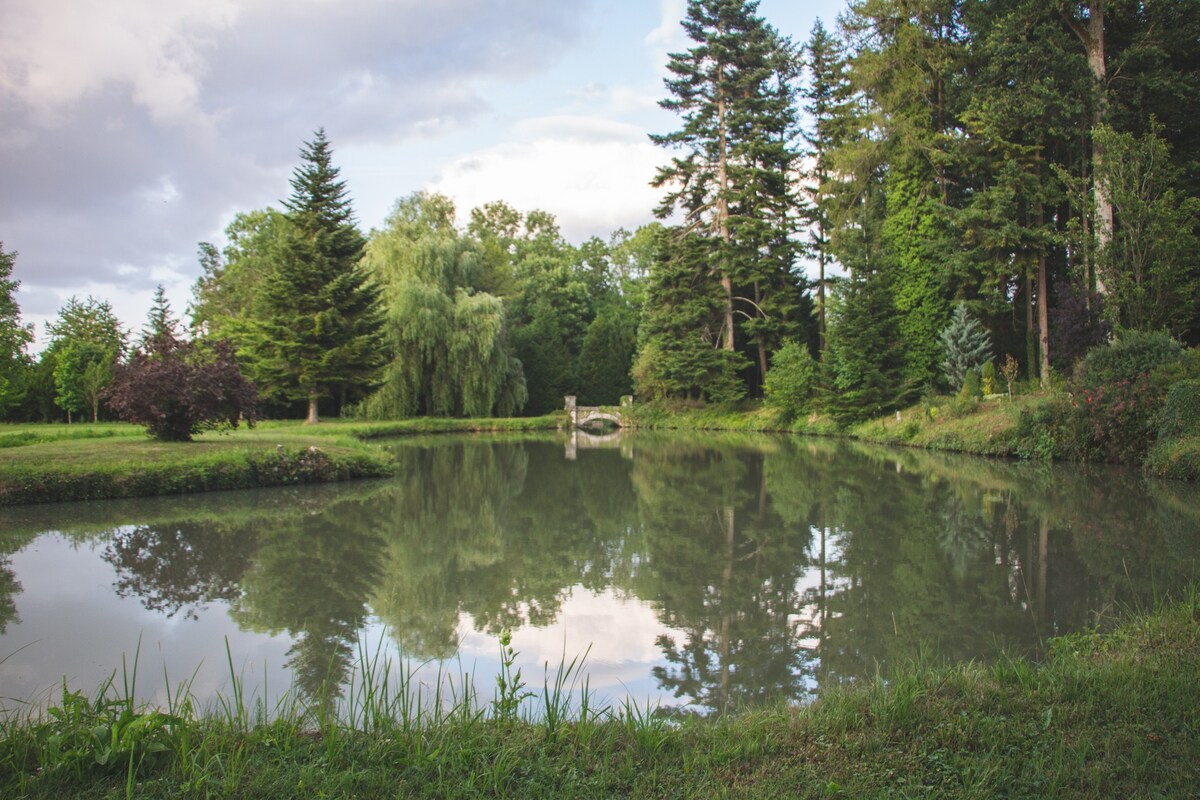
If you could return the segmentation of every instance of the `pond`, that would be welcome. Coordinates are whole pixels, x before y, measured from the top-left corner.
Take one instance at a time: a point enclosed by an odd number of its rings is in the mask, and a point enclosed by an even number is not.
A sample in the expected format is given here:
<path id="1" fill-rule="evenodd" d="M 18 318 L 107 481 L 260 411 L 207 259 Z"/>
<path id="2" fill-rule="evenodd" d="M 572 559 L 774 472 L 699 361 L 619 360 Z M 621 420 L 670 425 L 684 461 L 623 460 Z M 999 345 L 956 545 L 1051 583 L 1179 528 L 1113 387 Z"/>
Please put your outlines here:
<path id="1" fill-rule="evenodd" d="M 159 704 L 185 684 L 202 705 L 230 695 L 235 677 L 245 695 L 273 704 L 280 697 L 317 696 L 327 681 L 342 685 L 361 673 L 362 659 L 393 658 L 428 686 L 441 676 L 469 673 L 486 703 L 499 669 L 499 634 L 509 630 L 525 682 L 540 690 L 546 669 L 582 655 L 594 701 L 618 706 L 627 701 L 699 712 L 740 710 L 783 699 L 802 701 L 835 684 L 874 678 L 913 658 L 989 661 L 1003 652 L 1039 658 L 1048 638 L 1148 605 L 1196 579 L 1200 562 L 1200 499 L 1194 486 L 1148 481 L 1126 470 L 1009 463 L 795 436 L 637 433 L 600 436 L 558 434 L 413 438 L 390 444 L 402 466 L 396 478 L 339 485 L 0 510 L 0 697 L 6 708 L 45 701 L 63 682 L 90 693 L 115 671 L 119 686 L 137 661 L 137 697 Z"/>

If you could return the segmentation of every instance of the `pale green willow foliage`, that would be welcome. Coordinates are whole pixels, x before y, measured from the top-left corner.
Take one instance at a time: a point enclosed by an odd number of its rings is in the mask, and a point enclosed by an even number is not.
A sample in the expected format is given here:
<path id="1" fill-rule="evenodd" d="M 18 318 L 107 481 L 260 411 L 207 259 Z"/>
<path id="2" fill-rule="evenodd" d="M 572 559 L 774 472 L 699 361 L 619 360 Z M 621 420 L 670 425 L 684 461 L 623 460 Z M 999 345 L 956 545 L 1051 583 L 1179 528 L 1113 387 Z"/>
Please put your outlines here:
<path id="1" fill-rule="evenodd" d="M 399 201 L 384 230 L 372 233 L 363 262 L 381 288 L 387 312 L 385 335 L 390 351 L 382 385 L 363 405 L 366 416 L 372 419 L 401 418 L 420 413 L 441 416 L 508 416 L 521 409 L 527 396 L 520 362 L 509 353 L 503 300 L 475 289 L 483 277 L 475 241 L 460 236 L 453 226 L 453 208 L 445 198 L 421 194 Z"/>

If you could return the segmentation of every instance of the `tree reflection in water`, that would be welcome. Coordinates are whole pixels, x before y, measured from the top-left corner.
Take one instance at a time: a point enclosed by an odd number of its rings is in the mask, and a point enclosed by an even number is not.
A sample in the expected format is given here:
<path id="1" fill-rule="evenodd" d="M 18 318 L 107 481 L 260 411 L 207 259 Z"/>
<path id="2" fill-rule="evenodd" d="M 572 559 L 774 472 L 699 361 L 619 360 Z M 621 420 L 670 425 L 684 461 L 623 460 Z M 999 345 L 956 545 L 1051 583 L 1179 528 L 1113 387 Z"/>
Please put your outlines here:
<path id="1" fill-rule="evenodd" d="M 1061 469 L 804 439 L 757 436 L 677 436 L 640 433 L 606 449 L 576 449 L 567 460 L 562 441 L 542 437 L 412 439 L 393 446 L 401 466 L 395 479 L 313 493 L 295 489 L 294 501 L 114 527 L 104 555 L 118 570 L 117 590 L 164 614 L 194 617 L 213 601 L 226 602 L 240 627 L 294 637 L 288 660 L 298 685 L 315 697 L 347 678 L 360 630 L 373 618 L 384 623 L 406 655 L 421 659 L 453 656 L 465 618 L 488 634 L 555 622 L 572 591 L 611 592 L 651 604 L 663 625 L 680 633 L 658 638 L 662 660 L 652 671 L 662 687 L 684 704 L 723 712 L 801 696 L 833 683 L 869 678 L 921 653 L 951 660 L 986 659 L 1004 651 L 1038 655 L 1047 636 L 1075 629 L 1116 608 L 1149 603 L 1156 594 L 1195 578 L 1200 522 L 1195 488 L 1152 484 L 1124 470 Z M 0 625 L 18 585 L 0 575 L 8 605 L 0 604 Z"/>

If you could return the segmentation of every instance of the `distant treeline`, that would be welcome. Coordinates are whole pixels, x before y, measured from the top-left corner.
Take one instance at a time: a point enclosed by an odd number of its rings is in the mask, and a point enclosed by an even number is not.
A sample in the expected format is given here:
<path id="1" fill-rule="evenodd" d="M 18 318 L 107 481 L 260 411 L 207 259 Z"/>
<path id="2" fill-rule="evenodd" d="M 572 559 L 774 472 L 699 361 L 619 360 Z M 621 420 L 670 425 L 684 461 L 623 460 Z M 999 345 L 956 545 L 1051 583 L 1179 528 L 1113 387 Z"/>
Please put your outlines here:
<path id="1" fill-rule="evenodd" d="M 1187 346 L 1200 342 L 1200 85 L 1200 3 L 1175 1 L 856 0 L 829 31 L 819 21 L 804 44 L 788 40 L 742 0 L 689 0 L 683 25 L 692 46 L 670 57 L 662 106 L 678 115 L 678 129 L 650 137 L 663 148 L 661 222 L 576 245 L 565 241 L 552 215 L 493 201 L 458 218 L 451 198 L 420 192 L 401 198 L 381 229 L 361 234 L 323 130 L 304 146 L 283 207 L 239 213 L 221 245 L 200 244 L 201 273 L 190 308 L 192 338 L 230 341 L 270 415 L 330 413 L 389 419 L 419 414 L 465 416 L 546 413 L 574 393 L 585 403 L 613 403 L 623 393 L 721 403 L 771 393 L 771 373 L 786 363 L 787 403 L 817 406 L 844 421 L 884 412 L 968 379 L 990 361 L 1045 386 L 1054 372 L 1066 375 L 1087 350 L 1130 331 L 1166 333 Z M 48 330 L 50 344 L 37 360 L 24 352 L 32 337 L 13 299 L 13 254 L 0 249 L 0 414 L 13 420 L 105 415 L 105 385 L 134 346 L 104 301 L 71 299 Z M 984 335 L 977 357 L 947 352 L 948 341 L 976 324 Z"/>

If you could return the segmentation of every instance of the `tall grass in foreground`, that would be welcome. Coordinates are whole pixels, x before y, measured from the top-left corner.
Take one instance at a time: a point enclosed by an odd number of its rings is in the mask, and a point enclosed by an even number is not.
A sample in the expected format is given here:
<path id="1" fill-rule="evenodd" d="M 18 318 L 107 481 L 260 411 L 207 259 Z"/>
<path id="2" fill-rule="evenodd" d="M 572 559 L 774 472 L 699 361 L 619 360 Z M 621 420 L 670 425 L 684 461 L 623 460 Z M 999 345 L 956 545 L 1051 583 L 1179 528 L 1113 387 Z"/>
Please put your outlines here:
<path id="1" fill-rule="evenodd" d="M 671 721 L 639 703 L 599 706 L 584 674 L 586 653 L 547 669 L 541 693 L 527 687 L 504 643 L 498 689 L 486 704 L 465 672 L 444 674 L 428 684 L 377 649 L 361 648 L 352 678 L 335 704 L 302 701 L 295 693 L 268 710 L 262 700 L 247 696 L 229 658 L 232 691 L 210 709 L 198 713 L 185 681 L 159 710 L 133 707 L 137 658 L 90 698 L 67 688 L 45 712 L 31 709 L 5 718 L 0 729 L 0 794 L 6 798 L 79 796 L 110 797 L 462 797 L 765 796 L 778 797 L 1191 797 L 1200 781 L 1200 596 L 1194 588 L 1175 603 L 1133 616 L 1109 633 L 1084 632 L 1055 640 L 1044 665 L 1006 657 L 990 665 L 933 666 L 916 663 L 888 678 L 829 689 L 811 707 L 773 707 L 737 716 Z"/>

